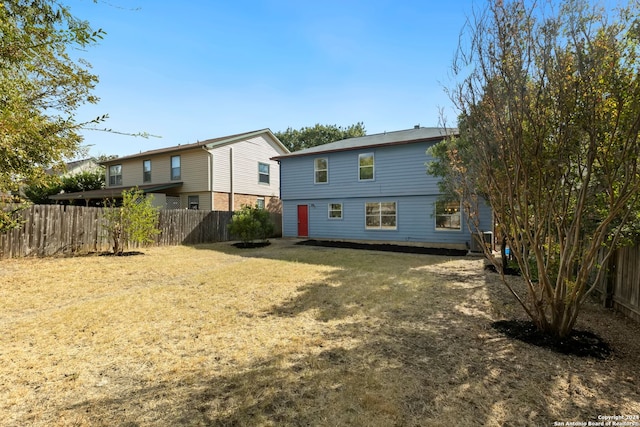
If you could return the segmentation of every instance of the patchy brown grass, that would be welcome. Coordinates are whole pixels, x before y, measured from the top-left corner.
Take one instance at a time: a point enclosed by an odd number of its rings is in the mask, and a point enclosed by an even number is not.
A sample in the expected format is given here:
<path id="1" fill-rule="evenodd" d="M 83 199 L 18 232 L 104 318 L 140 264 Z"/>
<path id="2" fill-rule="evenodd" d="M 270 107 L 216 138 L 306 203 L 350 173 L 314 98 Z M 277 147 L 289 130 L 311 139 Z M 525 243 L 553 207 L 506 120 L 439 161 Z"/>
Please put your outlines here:
<path id="1" fill-rule="evenodd" d="M 490 327 L 491 321 L 521 316 L 496 275 L 482 271 L 482 260 L 297 246 L 283 240 L 262 249 L 240 250 L 226 244 L 148 249 L 141 256 L 0 260 L 0 425 L 70 426 L 315 425 L 411 426 L 490 425 L 552 425 L 557 421 L 594 421 L 600 415 L 640 415 L 640 326 L 595 306 L 587 306 L 579 328 L 593 331 L 611 343 L 616 355 L 605 361 L 562 355 L 505 338 Z"/>

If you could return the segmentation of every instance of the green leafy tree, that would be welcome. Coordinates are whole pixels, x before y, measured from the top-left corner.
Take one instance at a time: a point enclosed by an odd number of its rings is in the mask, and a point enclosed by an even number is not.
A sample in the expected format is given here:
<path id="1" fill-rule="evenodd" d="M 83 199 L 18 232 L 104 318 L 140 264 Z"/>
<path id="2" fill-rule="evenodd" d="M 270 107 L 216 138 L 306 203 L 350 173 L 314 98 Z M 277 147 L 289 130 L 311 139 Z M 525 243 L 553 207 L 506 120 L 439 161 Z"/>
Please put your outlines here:
<path id="1" fill-rule="evenodd" d="M 362 121 L 353 125 L 347 127 L 343 127 L 335 125 L 323 125 L 317 124 L 312 127 L 304 127 L 298 130 L 290 128 L 282 132 L 276 132 L 275 136 L 292 152 L 345 139 L 356 137 L 365 136 L 366 131 Z"/>
<path id="2" fill-rule="evenodd" d="M 468 28 L 469 42 L 461 45 L 453 70 L 459 82 L 449 93 L 460 112 L 459 137 L 447 140 L 432 150 L 436 161 L 429 166 L 430 172 L 443 177 L 442 186 L 445 191 L 462 199 L 473 224 L 479 198 L 484 197 L 493 209 L 496 231 L 505 238 L 526 284 L 528 295 L 521 295 L 505 281 L 511 292 L 540 330 L 558 338 L 565 338 L 573 329 L 583 304 L 594 288 L 613 252 L 637 226 L 640 192 L 640 77 L 639 73 L 640 11 L 636 0 L 613 12 L 593 7 L 581 0 L 564 0 L 556 11 L 549 2 L 491 0 L 483 13 L 477 15 Z M 488 250 L 486 254 L 498 267 L 500 263 Z"/>
<path id="3" fill-rule="evenodd" d="M 102 36 L 102 31 L 93 31 L 87 22 L 75 18 L 66 7 L 54 0 L 11 0 L 0 3 L 0 120 L 0 193 L 17 192 L 19 183 L 25 181 L 34 183 L 44 178 L 44 168 L 74 156 L 80 148 L 81 137 L 78 131 L 85 123 L 78 122 L 74 115 L 77 109 L 85 103 L 95 103 L 98 99 L 90 93 L 99 79 L 90 72 L 90 65 L 84 61 L 72 58 L 68 52 L 72 49 L 84 49 Z M 0 231 L 7 229 L 0 222 Z"/>
<path id="4" fill-rule="evenodd" d="M 26 198 L 31 202 L 35 204 L 51 204 L 56 203 L 48 197 L 58 194 L 62 191 L 66 193 L 78 192 L 102 189 L 105 187 L 105 173 L 100 169 L 95 171 L 85 171 L 75 174 L 61 177 L 54 175 L 48 175 L 39 180 L 35 183 L 27 186 L 23 190 Z"/>
<path id="5" fill-rule="evenodd" d="M 2 196 L 0 199 L 0 231 L 4 231 L 16 228 L 21 226 L 23 222 L 18 213 L 27 206 L 21 203 L 12 196 Z"/>
<path id="6" fill-rule="evenodd" d="M 105 174 L 104 170 L 96 170 L 94 171 L 85 171 L 71 175 L 62 177 L 62 189 L 67 193 L 88 191 L 101 189 L 105 187 Z"/>
<path id="7" fill-rule="evenodd" d="M 109 207 L 105 209 L 104 220 L 104 226 L 113 244 L 113 254 L 122 254 L 125 248 L 130 242 L 134 243 L 143 244 L 152 243 L 155 236 L 159 234 L 158 223 L 159 214 L 158 209 L 152 205 L 153 195 L 145 196 L 142 191 L 135 188 L 123 191 L 121 206 L 116 206 L 115 200 L 111 202 Z"/>
<path id="8" fill-rule="evenodd" d="M 244 205 L 240 210 L 235 212 L 228 227 L 230 233 L 240 239 L 246 246 L 256 240 L 266 241 L 273 233 L 274 226 L 271 220 L 269 212 L 256 206 Z"/>
<path id="9" fill-rule="evenodd" d="M 46 175 L 36 181 L 35 183 L 25 186 L 23 190 L 25 196 L 32 204 L 51 204 L 54 202 L 48 197 L 57 194 L 59 194 L 62 189 L 62 177 L 55 175 Z"/>

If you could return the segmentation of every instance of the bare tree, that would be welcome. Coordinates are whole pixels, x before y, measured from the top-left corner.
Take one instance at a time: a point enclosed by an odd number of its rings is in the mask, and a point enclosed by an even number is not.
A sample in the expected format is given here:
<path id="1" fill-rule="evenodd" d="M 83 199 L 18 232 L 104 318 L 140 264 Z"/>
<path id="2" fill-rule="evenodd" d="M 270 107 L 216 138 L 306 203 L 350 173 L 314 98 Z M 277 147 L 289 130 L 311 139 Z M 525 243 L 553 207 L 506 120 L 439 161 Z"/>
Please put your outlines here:
<path id="1" fill-rule="evenodd" d="M 468 201 L 465 207 L 473 220 L 474 202 L 478 196 L 484 197 L 493 209 L 497 232 L 505 237 L 528 289 L 528 295 L 520 295 L 510 286 L 511 291 L 538 328 L 559 338 L 567 336 L 574 326 L 581 307 L 604 271 L 602 266 L 628 234 L 629 228 L 637 222 L 640 192 L 640 86 L 638 53 L 640 38 L 639 8 L 636 0 L 615 11 L 591 6 L 582 0 L 566 0 L 556 9 L 551 2 L 540 2 L 491 0 L 483 12 L 475 15 L 466 29 L 468 37 L 460 46 L 453 68 L 457 83 L 449 94 L 460 112 L 460 138 L 448 140 L 433 150 L 436 160 L 429 170 L 444 177 L 442 185 L 449 192 Z M 488 249 L 486 254 L 497 266 L 501 264 Z"/>

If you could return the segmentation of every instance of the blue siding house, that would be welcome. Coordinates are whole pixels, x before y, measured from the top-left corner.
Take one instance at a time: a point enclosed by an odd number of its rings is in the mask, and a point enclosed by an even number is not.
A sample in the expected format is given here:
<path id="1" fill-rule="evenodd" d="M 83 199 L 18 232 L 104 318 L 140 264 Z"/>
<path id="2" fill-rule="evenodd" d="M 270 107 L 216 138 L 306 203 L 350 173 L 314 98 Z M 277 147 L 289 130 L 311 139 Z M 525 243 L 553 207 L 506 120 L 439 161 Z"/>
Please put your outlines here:
<path id="1" fill-rule="evenodd" d="M 327 240 L 360 241 L 418 245 L 427 247 L 457 249 L 473 248 L 474 243 L 459 201 L 445 202 L 439 199 L 438 178 L 427 174 L 425 164 L 431 160 L 426 149 L 445 138 L 444 128 L 417 128 L 347 139 L 275 157 L 280 163 L 280 186 L 283 214 L 283 237 L 298 237 Z M 483 231 L 492 232 L 492 213 L 484 204 L 480 209 L 479 216 Z"/>

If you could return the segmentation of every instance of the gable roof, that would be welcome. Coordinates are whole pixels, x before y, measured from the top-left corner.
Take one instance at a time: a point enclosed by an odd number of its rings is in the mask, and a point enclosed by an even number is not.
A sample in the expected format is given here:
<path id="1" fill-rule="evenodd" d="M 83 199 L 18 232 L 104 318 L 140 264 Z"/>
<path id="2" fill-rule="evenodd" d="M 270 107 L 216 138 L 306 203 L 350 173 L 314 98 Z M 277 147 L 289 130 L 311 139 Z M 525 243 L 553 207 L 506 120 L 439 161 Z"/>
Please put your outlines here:
<path id="1" fill-rule="evenodd" d="M 305 149 L 272 158 L 275 160 L 286 158 L 316 154 L 361 149 L 366 148 L 404 144 L 440 140 L 449 135 L 457 135 L 459 129 L 453 128 L 419 127 L 413 129 L 381 133 L 346 139 Z"/>
<path id="2" fill-rule="evenodd" d="M 63 175 L 75 172 L 76 169 L 98 169 L 99 165 L 97 161 L 93 158 L 88 158 L 86 159 L 78 160 L 65 163 L 64 168 L 65 169 L 61 169 L 54 167 L 49 168 L 44 171 L 46 175 Z"/>
<path id="3" fill-rule="evenodd" d="M 289 153 L 289 151 L 270 130 L 267 128 L 259 130 L 220 137 L 188 144 L 182 144 L 175 146 L 141 152 L 137 154 L 129 155 L 116 158 L 101 162 L 99 164 L 103 164 L 117 163 L 123 160 L 136 159 L 134 158 L 148 157 L 153 155 L 164 154 L 193 149 L 200 147 L 212 148 L 245 140 L 265 133 L 276 145 L 283 153 Z"/>

